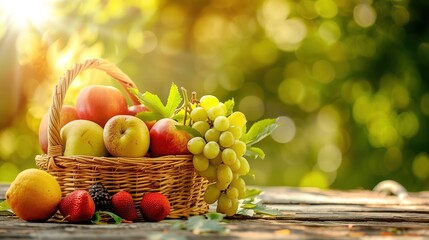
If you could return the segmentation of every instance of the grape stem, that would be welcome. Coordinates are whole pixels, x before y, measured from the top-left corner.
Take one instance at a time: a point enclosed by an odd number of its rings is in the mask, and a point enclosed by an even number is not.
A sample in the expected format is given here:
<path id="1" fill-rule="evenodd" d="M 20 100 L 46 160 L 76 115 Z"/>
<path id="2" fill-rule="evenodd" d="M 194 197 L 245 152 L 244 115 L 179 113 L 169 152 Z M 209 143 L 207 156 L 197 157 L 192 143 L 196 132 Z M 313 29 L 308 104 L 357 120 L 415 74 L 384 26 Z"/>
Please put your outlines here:
<path id="1" fill-rule="evenodd" d="M 183 95 L 184 101 L 181 107 L 179 107 L 176 111 L 176 113 L 180 111 L 182 109 L 184 109 L 184 116 L 183 123 L 185 126 L 187 121 L 188 115 L 192 110 L 192 103 L 195 102 L 196 102 L 196 92 L 192 92 L 192 96 L 190 101 L 188 95 L 186 88 L 182 87 L 181 88 Z M 192 125 L 191 121 L 189 121 L 190 126 Z"/>

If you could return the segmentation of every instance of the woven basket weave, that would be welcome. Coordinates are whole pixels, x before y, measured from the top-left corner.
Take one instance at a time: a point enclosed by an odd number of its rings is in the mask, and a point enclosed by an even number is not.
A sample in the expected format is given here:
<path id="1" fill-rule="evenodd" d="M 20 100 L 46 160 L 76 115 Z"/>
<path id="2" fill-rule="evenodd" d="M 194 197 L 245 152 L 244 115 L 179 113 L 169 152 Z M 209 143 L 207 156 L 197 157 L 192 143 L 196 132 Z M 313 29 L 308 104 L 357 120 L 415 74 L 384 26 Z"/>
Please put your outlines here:
<path id="1" fill-rule="evenodd" d="M 134 103 L 138 103 L 137 98 L 128 92 L 128 87 L 136 87 L 132 80 L 112 63 L 102 59 L 90 59 L 80 64 L 77 64 L 60 78 L 58 83 L 55 87 L 49 112 L 48 131 L 48 154 L 37 155 L 35 159 L 37 166 L 53 175 L 60 184 L 63 197 L 77 189 L 87 189 L 96 182 L 102 182 L 109 192 L 113 194 L 121 190 L 125 190 L 131 193 L 137 208 L 144 193 L 149 192 L 161 192 L 170 200 L 171 210 L 167 218 L 179 218 L 202 214 L 208 212 L 208 207 L 203 198 L 204 192 L 209 182 L 196 174 L 192 162 L 192 155 L 174 155 L 152 158 L 146 157 L 138 158 L 116 157 L 70 156 L 63 156 L 63 148 L 59 130 L 60 112 L 67 89 L 75 77 L 84 70 L 94 68 L 105 72 L 119 82 L 124 88 Z"/>

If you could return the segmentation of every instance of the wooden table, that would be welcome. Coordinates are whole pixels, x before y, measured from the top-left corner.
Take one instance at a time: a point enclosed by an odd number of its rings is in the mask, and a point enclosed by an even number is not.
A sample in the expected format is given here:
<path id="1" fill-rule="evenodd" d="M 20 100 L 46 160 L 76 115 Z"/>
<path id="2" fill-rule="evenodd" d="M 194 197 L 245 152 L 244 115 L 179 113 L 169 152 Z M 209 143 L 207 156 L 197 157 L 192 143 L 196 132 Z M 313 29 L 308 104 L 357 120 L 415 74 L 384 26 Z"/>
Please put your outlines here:
<path id="1" fill-rule="evenodd" d="M 196 234 L 187 230 L 177 230 L 172 228 L 172 220 L 163 221 L 158 223 L 139 222 L 128 224 L 100 224 L 96 225 L 60 223 L 55 222 L 33 223 L 23 221 L 14 216 L 0 214 L 0 239 L 27 239 L 31 238 L 44 239 L 306 239 L 333 239 L 377 237 L 389 237 L 389 239 L 424 239 L 429 238 L 429 192 L 408 193 L 408 195 L 392 196 L 384 193 L 365 190 L 344 191 L 294 188 L 286 187 L 264 187 L 261 198 L 267 206 L 279 209 L 284 215 L 274 217 L 270 216 L 237 216 L 229 220 L 225 225 L 228 230 L 228 233 L 214 233 Z M 4 200 L 4 195 L 7 185 L 0 185 L 0 200 Z"/>

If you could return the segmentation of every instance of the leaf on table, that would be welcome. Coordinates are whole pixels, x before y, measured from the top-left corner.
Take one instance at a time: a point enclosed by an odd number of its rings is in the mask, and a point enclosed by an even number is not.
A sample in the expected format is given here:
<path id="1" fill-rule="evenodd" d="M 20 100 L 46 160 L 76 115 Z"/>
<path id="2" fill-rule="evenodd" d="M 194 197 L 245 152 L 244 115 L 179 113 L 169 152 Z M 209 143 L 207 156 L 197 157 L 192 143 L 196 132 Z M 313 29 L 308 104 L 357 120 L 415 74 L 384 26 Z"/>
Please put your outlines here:
<path id="1" fill-rule="evenodd" d="M 101 217 L 99 211 L 96 211 L 93 216 L 91 220 L 91 223 L 96 224 L 100 223 Z"/>
<path id="2" fill-rule="evenodd" d="M 10 210 L 10 206 L 8 204 L 6 200 L 2 201 L 0 203 L 0 211 L 8 211 Z"/>
<path id="3" fill-rule="evenodd" d="M 115 224 L 119 224 L 123 222 L 131 222 L 129 221 L 128 221 L 113 213 L 108 211 L 102 211 L 102 213 L 109 215 L 115 222 Z"/>
<path id="4" fill-rule="evenodd" d="M 279 216 L 284 215 L 282 212 L 277 209 L 266 206 L 260 199 L 254 198 L 249 198 L 251 199 L 246 199 L 240 204 L 238 213 L 244 215 L 249 216 L 253 216 L 256 214 L 274 216 Z"/>
<path id="5" fill-rule="evenodd" d="M 130 222 L 111 212 L 107 211 L 96 211 L 94 214 L 93 218 L 91 220 L 92 223 L 95 224 L 99 224 L 101 220 L 101 214 L 105 214 L 108 215 L 114 220 L 115 224 L 126 223 Z"/>
<path id="6" fill-rule="evenodd" d="M 220 222 L 223 220 L 223 215 L 218 213 L 212 212 L 205 215 L 193 216 L 189 217 L 186 221 L 182 222 L 175 223 L 173 226 L 173 229 L 182 229 L 191 231 L 195 234 L 206 233 L 221 232 L 225 232 L 227 231 L 226 227 Z"/>
<path id="7" fill-rule="evenodd" d="M 258 196 L 262 193 L 262 190 L 261 189 L 253 188 L 247 188 L 246 191 L 244 198 L 245 199 L 252 199 Z"/>
<path id="8" fill-rule="evenodd" d="M 13 213 L 9 205 L 6 200 L 0 202 L 0 215 L 9 215 L 13 214 Z"/>
<path id="9" fill-rule="evenodd" d="M 212 220 L 217 221 L 219 222 L 223 220 L 224 216 L 225 215 L 215 212 L 210 212 L 206 214 L 205 215 L 208 220 Z"/>

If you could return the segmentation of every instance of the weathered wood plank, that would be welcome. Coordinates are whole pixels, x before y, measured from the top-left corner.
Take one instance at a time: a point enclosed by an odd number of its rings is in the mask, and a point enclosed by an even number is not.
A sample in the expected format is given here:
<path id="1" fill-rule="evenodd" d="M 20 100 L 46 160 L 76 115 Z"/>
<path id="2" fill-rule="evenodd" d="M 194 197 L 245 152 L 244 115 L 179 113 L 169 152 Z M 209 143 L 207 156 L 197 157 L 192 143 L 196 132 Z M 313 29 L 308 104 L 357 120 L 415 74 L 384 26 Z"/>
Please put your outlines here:
<path id="1" fill-rule="evenodd" d="M 343 191 L 333 190 L 305 189 L 282 187 L 263 187 L 264 193 L 261 198 L 268 206 L 279 209 L 285 215 L 273 217 L 256 215 L 252 217 L 238 215 L 228 221 L 227 227 L 230 232 L 196 235 L 189 231 L 172 229 L 170 224 L 174 221 L 169 220 L 158 223 L 139 222 L 130 224 L 109 224 L 91 225 L 48 222 L 49 223 L 29 223 L 21 220 L 14 216 L 0 216 L 0 239 L 19 238 L 68 239 L 116 239 L 120 238 L 133 239 L 158 239 L 172 237 L 176 239 L 298 239 L 312 238 L 317 239 L 354 238 L 380 236 L 388 236 L 392 239 L 414 237 L 414 239 L 429 238 L 429 192 L 409 193 L 408 197 L 387 196 L 383 194 L 364 190 Z M 0 185 L 0 199 L 4 199 L 4 194 L 8 185 Z"/>
<path id="2" fill-rule="evenodd" d="M 324 190 L 308 188 L 302 189 L 298 188 L 278 187 L 263 187 L 264 193 L 260 196 L 264 202 L 276 204 L 309 204 L 354 205 L 378 205 L 382 206 L 389 205 L 429 205 L 429 193 L 425 192 L 413 193 L 409 193 L 409 196 L 401 198 L 396 196 L 391 196 L 381 193 L 365 190 L 352 190 L 348 191 L 328 190 Z"/>

